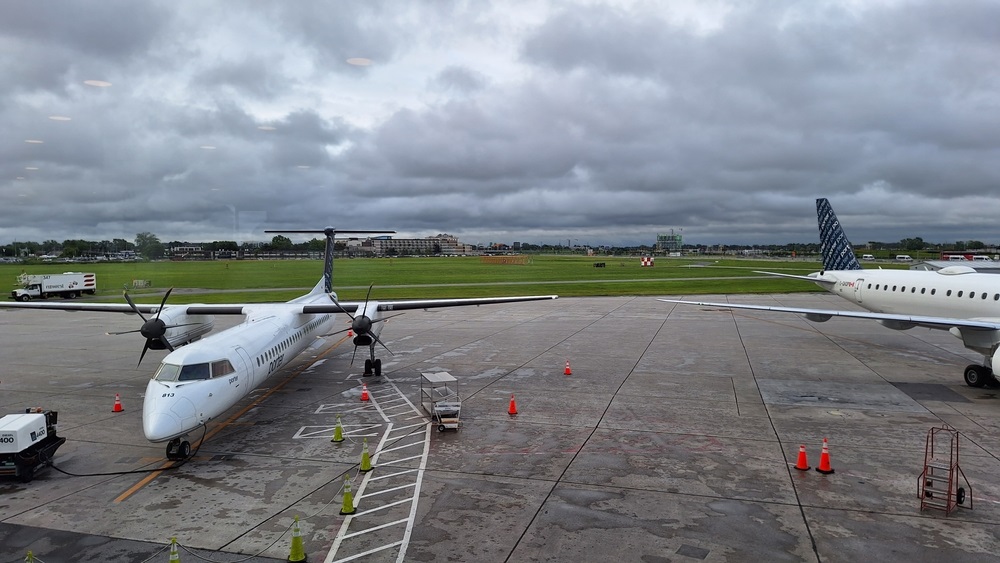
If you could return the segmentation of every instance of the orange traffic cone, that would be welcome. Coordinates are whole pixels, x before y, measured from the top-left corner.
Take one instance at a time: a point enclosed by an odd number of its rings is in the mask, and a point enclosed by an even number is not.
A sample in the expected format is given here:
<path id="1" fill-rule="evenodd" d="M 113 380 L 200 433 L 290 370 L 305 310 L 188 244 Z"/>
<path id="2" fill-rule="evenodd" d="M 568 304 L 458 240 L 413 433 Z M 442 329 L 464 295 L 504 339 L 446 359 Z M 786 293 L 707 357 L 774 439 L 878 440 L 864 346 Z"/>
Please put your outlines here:
<path id="1" fill-rule="evenodd" d="M 115 395 L 115 400 L 112 412 L 123 412 L 123 407 L 121 403 L 119 394 L 117 392 Z"/>
<path id="2" fill-rule="evenodd" d="M 834 473 L 834 469 L 831 466 L 827 439 L 824 437 L 820 461 L 820 463 L 816 470 L 821 473 L 826 474 L 830 474 Z"/>
<path id="3" fill-rule="evenodd" d="M 566 360 L 564 372 L 564 375 L 571 375 L 572 373 L 569 360 Z"/>
<path id="4" fill-rule="evenodd" d="M 517 408 L 514 395 L 512 393 L 509 405 L 508 414 L 512 416 L 518 414 Z"/>
<path id="5" fill-rule="evenodd" d="M 363 382 L 361 397 L 361 401 L 364 402 L 368 402 L 370 399 L 367 387 L 368 386 L 364 383 Z"/>
<path id="6" fill-rule="evenodd" d="M 812 468 L 808 464 L 806 450 L 804 445 L 800 445 L 797 462 L 794 468 L 801 471 L 806 471 Z"/>
<path id="7" fill-rule="evenodd" d="M 347 336 L 349 337 L 353 337 L 353 332 L 350 328 L 347 332 Z"/>

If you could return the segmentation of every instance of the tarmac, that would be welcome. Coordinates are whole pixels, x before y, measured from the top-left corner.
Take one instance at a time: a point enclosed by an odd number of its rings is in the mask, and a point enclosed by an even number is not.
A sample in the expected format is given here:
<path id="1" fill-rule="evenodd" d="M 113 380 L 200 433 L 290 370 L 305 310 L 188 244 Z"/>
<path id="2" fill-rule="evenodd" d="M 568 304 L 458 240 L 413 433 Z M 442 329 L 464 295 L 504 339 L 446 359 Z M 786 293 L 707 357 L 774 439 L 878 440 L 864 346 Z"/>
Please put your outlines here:
<path id="1" fill-rule="evenodd" d="M 292 554 L 294 518 L 309 561 L 817 561 L 997 561 L 1000 544 L 995 522 L 1000 521 L 1000 392 L 967 387 L 962 380 L 963 366 L 980 360 L 947 332 L 919 329 L 893 331 L 871 321 L 840 319 L 815 324 L 798 316 L 754 311 L 732 312 L 665 303 L 650 297 L 609 297 L 415 311 L 390 319 L 382 334 L 383 377 L 361 379 L 365 348 L 352 361 L 353 347 L 342 334 L 321 340 L 207 429 L 191 460 L 170 470 L 162 444 L 147 443 L 141 432 L 142 394 L 163 353 L 151 351 L 137 369 L 142 337 L 104 333 L 139 328 L 133 315 L 0 310 L 0 415 L 36 406 L 57 411 L 64 444 L 30 483 L 0 477 L 0 563 L 24 561 L 28 550 L 40 561 L 167 561 L 169 539 L 176 536 L 181 561 L 285 561 Z M 918 488 L 930 428 L 956 428 L 968 500 L 950 513 L 921 509 Z M 462 429 L 439 432 L 420 404 L 420 374 L 444 371 L 456 376 Z M 846 308 L 847 303 L 825 293 L 684 297 L 791 306 Z M 824 437 L 828 440 L 831 474 L 818 473 Z M 811 470 L 796 470 L 800 446 L 804 444 Z M 372 470 L 360 472 L 366 446 Z M 333 442 L 339 414 L 343 442 Z M 117 392 L 125 411 L 111 412 Z M 217 330 L 239 321 L 217 318 Z M 346 477 L 353 498 L 343 501 Z M 360 401 L 363 382 L 371 400 Z"/>

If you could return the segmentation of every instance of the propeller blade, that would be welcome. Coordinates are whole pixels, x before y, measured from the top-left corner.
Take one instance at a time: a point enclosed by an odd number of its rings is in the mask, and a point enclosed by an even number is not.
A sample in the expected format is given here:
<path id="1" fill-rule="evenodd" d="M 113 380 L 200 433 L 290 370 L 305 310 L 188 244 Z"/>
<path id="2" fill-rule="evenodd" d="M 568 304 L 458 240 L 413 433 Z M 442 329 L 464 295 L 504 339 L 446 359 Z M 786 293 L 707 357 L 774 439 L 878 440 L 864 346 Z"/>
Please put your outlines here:
<path id="1" fill-rule="evenodd" d="M 353 364 L 356 354 L 358 346 L 355 346 L 353 352 L 352 351 L 352 356 L 350 364 L 351 365 L 353 366 Z"/>
<path id="2" fill-rule="evenodd" d="M 140 366 L 143 359 L 146 353 L 149 348 L 149 340 L 147 339 L 145 343 L 138 362 L 137 364 L 137 368 Z"/>
<path id="3" fill-rule="evenodd" d="M 165 337 L 160 337 L 159 339 L 160 341 L 169 351 L 173 352 L 175 349 Z"/>
<path id="4" fill-rule="evenodd" d="M 125 299 L 130 306 L 136 314 L 146 322 L 147 320 L 143 315 L 138 309 L 132 300 L 128 293 L 127 287 L 123 293 Z"/>
<path id="5" fill-rule="evenodd" d="M 137 329 L 135 330 L 119 332 L 106 332 L 106 335 L 122 335 L 126 334 L 133 333 L 141 332 L 141 329 Z"/>
<path id="6" fill-rule="evenodd" d="M 382 346 L 386 351 L 390 353 L 390 355 L 395 355 L 391 351 L 382 341 L 378 336 L 373 333 L 372 336 L 376 342 Z"/>
<path id="7" fill-rule="evenodd" d="M 328 295 L 331 300 L 343 313 L 347 314 L 352 321 L 354 320 L 354 316 L 340 305 L 340 303 L 334 298 L 332 294 L 328 294 Z"/>
<path id="8" fill-rule="evenodd" d="M 371 322 L 374 322 L 372 323 L 384 322 L 391 318 L 399 316 L 405 314 L 405 312 L 401 312 L 389 316 L 383 317 L 377 320 Z"/>
<path id="9" fill-rule="evenodd" d="M 172 287 L 167 290 L 161 302 L 161 304 L 158 310 L 157 309 L 156 319 L 159 319 L 160 312 L 162 311 L 167 300 L 172 291 Z"/>

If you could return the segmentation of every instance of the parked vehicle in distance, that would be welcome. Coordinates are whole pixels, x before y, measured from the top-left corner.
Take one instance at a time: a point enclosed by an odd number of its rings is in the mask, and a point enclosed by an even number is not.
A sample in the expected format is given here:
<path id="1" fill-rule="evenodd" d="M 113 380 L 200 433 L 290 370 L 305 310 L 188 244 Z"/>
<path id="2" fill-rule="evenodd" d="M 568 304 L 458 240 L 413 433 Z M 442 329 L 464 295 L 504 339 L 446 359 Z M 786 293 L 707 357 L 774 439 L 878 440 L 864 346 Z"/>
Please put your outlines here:
<path id="1" fill-rule="evenodd" d="M 72 272 L 67 272 L 60 274 L 22 274 L 17 278 L 22 287 L 15 289 L 11 292 L 11 298 L 18 301 L 27 302 L 34 298 L 45 299 L 49 297 L 60 296 L 67 299 L 74 299 L 85 293 L 93 295 L 96 290 L 96 274 L 92 273 Z"/>

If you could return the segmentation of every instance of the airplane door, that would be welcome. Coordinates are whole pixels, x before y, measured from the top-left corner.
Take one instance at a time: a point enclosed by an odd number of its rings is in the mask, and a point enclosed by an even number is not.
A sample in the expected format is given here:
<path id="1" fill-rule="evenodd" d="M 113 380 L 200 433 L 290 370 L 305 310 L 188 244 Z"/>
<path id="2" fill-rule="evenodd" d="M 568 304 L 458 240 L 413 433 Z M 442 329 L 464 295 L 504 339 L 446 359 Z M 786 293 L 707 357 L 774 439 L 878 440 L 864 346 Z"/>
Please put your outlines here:
<path id="1" fill-rule="evenodd" d="M 243 395 L 247 394 L 255 387 L 253 362 L 252 362 L 248 353 L 242 346 L 236 346 L 235 348 L 244 364 L 242 372 L 247 374 L 247 380 L 244 385 Z"/>
<path id="2" fill-rule="evenodd" d="M 855 298 L 857 303 L 862 303 L 862 288 L 864 281 L 863 277 L 856 280 L 854 287 L 855 293 Z"/>

